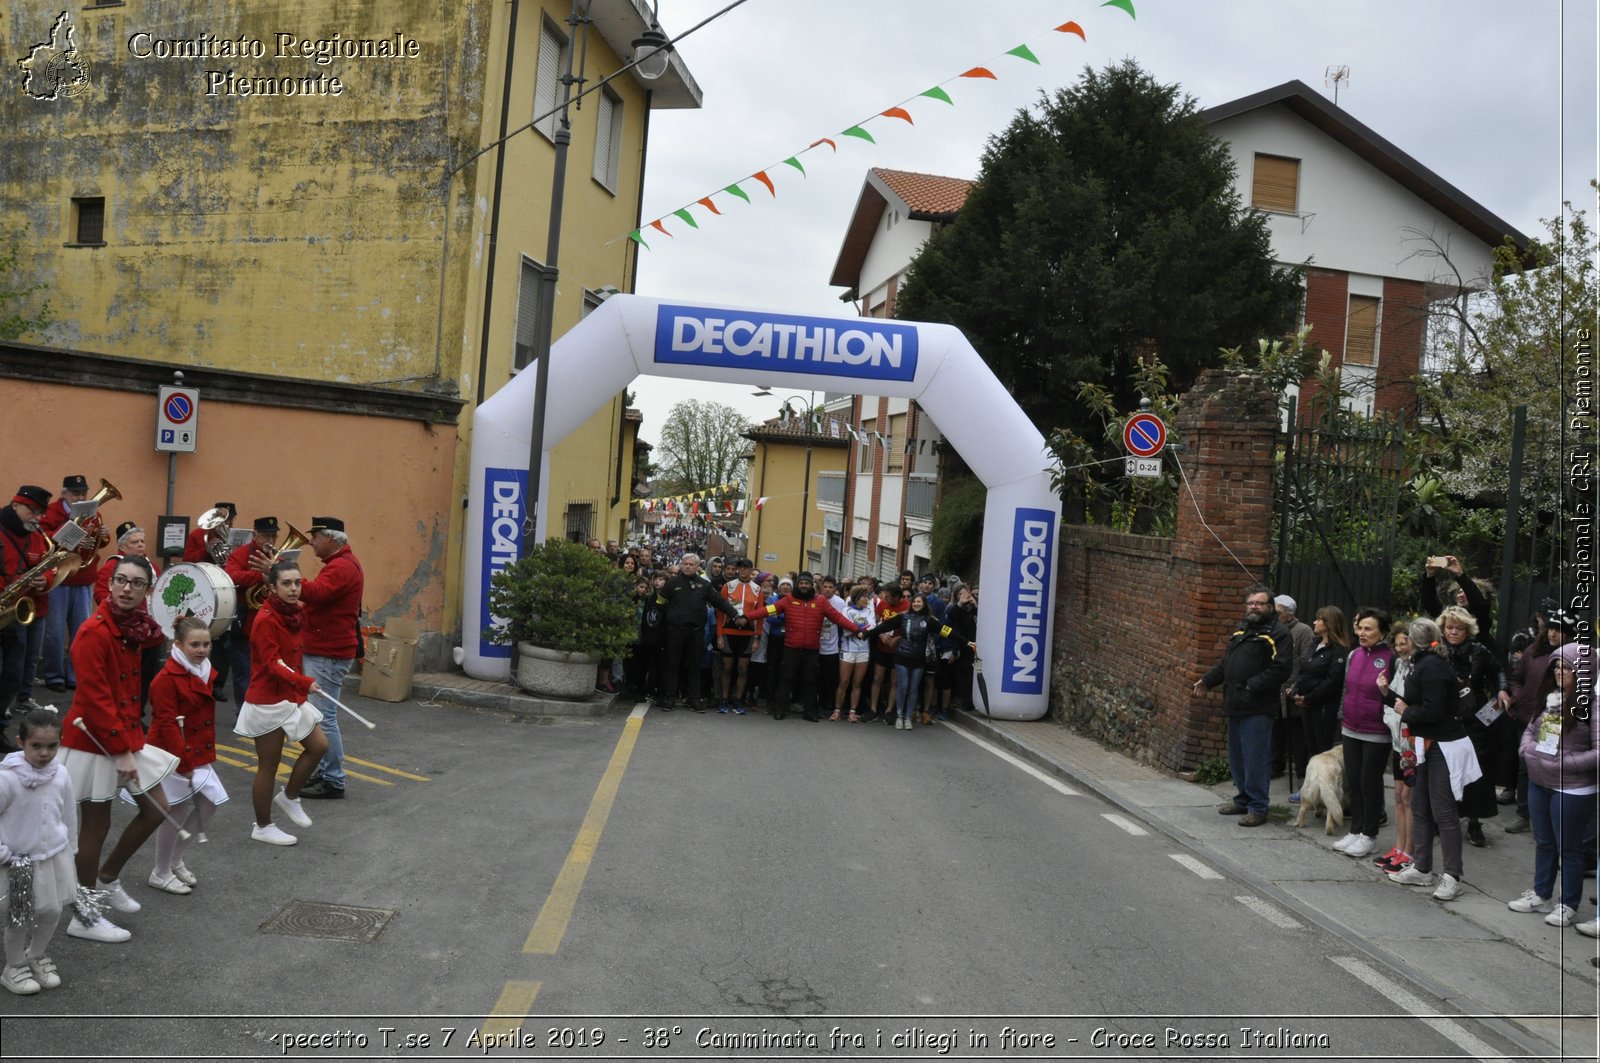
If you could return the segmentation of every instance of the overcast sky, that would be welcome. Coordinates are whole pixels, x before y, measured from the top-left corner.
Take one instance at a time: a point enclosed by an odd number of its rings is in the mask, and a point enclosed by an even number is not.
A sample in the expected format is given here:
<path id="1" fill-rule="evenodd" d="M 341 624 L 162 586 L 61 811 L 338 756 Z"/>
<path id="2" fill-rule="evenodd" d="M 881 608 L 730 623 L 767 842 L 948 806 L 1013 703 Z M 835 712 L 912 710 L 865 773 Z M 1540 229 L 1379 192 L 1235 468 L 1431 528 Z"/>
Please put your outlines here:
<path id="1" fill-rule="evenodd" d="M 680 53 L 705 94 L 702 108 L 652 114 L 644 203 L 646 222 L 775 164 L 776 199 L 750 182 L 751 205 L 717 195 L 721 219 L 696 208 L 699 231 L 672 220 L 673 239 L 655 238 L 640 256 L 638 293 L 710 303 L 829 314 L 850 310 L 827 283 L 867 169 L 874 166 L 975 178 L 984 143 L 1040 94 L 1074 82 L 1086 65 L 1098 68 L 1131 56 L 1159 81 L 1177 84 L 1208 108 L 1296 78 L 1331 96 L 1326 67 L 1348 66 L 1340 106 L 1527 235 L 1541 232 L 1540 219 L 1557 215 L 1563 196 L 1594 214 L 1588 179 L 1596 173 L 1596 6 L 1593 0 L 1134 0 L 1137 19 L 1092 0 L 804 0 L 748 0 L 681 43 Z M 646 438 L 653 441 L 673 403 L 689 396 L 726 403 L 756 419 L 774 415 L 776 402 L 751 397 L 749 387 L 644 377 L 636 385 Z M 989 66 L 999 80 L 962 80 L 946 86 L 956 105 L 924 99 L 907 104 L 916 125 L 882 118 L 867 123 L 876 146 L 837 133 L 975 65 Z M 675 37 L 732 0 L 661 0 L 662 29 Z M 839 142 L 837 155 L 824 147 L 804 155 L 805 178 L 780 162 L 825 135 Z M 1025 42 L 1041 61 L 1037 67 L 1004 53 Z M 1082 24 L 1088 40 L 1051 31 L 1069 18 Z"/>

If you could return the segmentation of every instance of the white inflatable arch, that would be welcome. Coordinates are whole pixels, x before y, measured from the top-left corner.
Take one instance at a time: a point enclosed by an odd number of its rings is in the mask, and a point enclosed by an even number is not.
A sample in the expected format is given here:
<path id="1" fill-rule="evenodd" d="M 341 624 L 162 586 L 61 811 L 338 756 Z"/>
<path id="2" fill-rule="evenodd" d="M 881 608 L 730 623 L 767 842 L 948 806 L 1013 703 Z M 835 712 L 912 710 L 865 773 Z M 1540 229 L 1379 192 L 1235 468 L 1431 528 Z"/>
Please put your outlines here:
<path id="1" fill-rule="evenodd" d="M 551 356 L 541 483 L 548 486 L 551 450 L 640 374 L 761 385 L 786 377 L 794 387 L 916 399 L 988 489 L 980 571 L 981 599 L 977 638 L 990 709 L 997 718 L 1037 719 L 1048 712 L 1052 607 L 1060 501 L 1050 485 L 1043 438 L 958 330 L 949 326 L 864 318 L 799 316 L 768 311 L 683 304 L 631 295 L 613 296 L 554 344 Z M 474 416 L 463 607 L 464 668 L 475 678 L 505 681 L 510 673 L 510 649 L 484 639 L 495 624 L 486 607 L 490 575 L 518 556 L 525 505 L 535 374 L 524 371 L 482 405 Z M 548 508 L 540 498 L 540 538 L 550 526 Z"/>

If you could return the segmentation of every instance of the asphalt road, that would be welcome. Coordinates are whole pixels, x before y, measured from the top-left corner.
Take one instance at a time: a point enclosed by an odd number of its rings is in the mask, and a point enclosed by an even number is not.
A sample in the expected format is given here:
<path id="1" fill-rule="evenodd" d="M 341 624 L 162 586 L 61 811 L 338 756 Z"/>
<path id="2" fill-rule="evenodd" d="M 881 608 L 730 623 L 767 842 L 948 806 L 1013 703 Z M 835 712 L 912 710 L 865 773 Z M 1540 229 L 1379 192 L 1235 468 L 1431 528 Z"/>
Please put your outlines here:
<path id="1" fill-rule="evenodd" d="M 424 1056 L 574 1058 L 874 1058 L 1208 1058 L 1479 1057 L 1513 1050 L 1467 1018 L 1417 1018 L 1449 1013 L 1330 933 L 1301 924 L 1158 834 L 1144 832 L 1098 799 L 1045 782 L 946 726 L 905 732 L 869 725 L 678 713 L 545 722 L 444 705 L 355 702 L 379 730 L 347 730 L 347 753 L 361 759 L 346 802 L 306 802 L 316 822 L 291 849 L 249 841 L 249 742 L 232 742 L 220 769 L 233 797 L 188 862 L 202 882 L 188 898 L 148 889 L 149 849 L 132 860 L 123 881 L 145 910 L 120 920 L 136 934 L 128 945 L 95 945 L 58 936 L 52 948 L 66 984 L 38 997 L 0 999 L 5 1058 L 407 1058 Z M 303 913 L 272 933 L 285 908 L 302 902 L 366 909 L 387 920 L 369 941 L 305 936 L 362 923 L 368 912 Z"/>

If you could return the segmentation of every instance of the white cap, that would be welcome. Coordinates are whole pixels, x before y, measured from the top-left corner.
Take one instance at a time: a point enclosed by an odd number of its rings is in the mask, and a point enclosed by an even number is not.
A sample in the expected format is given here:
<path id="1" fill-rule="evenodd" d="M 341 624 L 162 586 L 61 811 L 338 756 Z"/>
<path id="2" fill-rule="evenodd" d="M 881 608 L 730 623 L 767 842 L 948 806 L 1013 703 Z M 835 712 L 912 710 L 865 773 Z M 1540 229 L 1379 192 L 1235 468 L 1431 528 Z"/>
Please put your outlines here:
<path id="1" fill-rule="evenodd" d="M 782 586 L 786 585 L 793 586 L 795 582 L 790 578 L 787 576 L 780 578 L 777 585 Z"/>
<path id="2" fill-rule="evenodd" d="M 1290 595 L 1283 594 L 1277 596 L 1274 600 L 1275 605 L 1286 610 L 1291 614 L 1296 613 L 1297 603 Z"/>

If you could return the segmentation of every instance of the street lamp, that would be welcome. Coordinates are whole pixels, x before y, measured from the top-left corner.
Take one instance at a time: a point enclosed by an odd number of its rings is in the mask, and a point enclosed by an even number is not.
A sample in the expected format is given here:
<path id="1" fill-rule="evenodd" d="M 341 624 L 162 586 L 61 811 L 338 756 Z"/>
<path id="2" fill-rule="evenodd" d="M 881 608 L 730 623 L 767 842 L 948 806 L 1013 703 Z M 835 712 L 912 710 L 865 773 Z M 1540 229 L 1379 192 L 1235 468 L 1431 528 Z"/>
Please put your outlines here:
<path id="1" fill-rule="evenodd" d="M 545 429 L 549 363 L 552 342 L 567 158 L 570 141 L 570 108 L 574 85 L 584 80 L 573 75 L 573 58 L 580 34 L 585 55 L 594 0 L 573 0 L 572 11 L 566 23 L 572 28 L 572 45 L 566 51 L 565 68 L 560 79 L 561 93 L 558 124 L 553 137 L 555 147 L 554 168 L 544 272 L 541 278 L 541 296 L 532 355 L 537 360 L 535 397 L 532 416 L 528 478 L 528 509 L 523 525 L 521 556 L 526 556 L 536 543 L 542 482 L 542 455 Z M 645 80 L 656 80 L 666 71 L 672 46 L 658 26 L 659 0 L 652 7 L 651 28 L 633 42 L 635 51 L 634 70 Z"/>
<path id="2" fill-rule="evenodd" d="M 812 432 L 816 409 L 814 400 L 815 392 L 810 391 L 806 400 L 806 422 L 803 427 L 806 441 L 803 480 L 802 516 L 800 531 L 800 546 L 801 554 L 799 571 L 807 570 L 809 566 L 809 555 L 807 533 L 809 510 L 809 494 L 812 457 Z M 783 399 L 780 409 L 780 421 L 785 424 L 796 415 L 790 404 L 802 398 L 796 394 Z M 763 385 L 751 394 L 760 397 L 774 397 L 770 389 Z"/>

